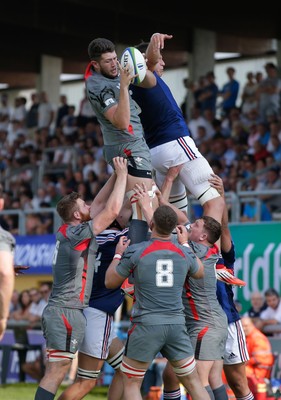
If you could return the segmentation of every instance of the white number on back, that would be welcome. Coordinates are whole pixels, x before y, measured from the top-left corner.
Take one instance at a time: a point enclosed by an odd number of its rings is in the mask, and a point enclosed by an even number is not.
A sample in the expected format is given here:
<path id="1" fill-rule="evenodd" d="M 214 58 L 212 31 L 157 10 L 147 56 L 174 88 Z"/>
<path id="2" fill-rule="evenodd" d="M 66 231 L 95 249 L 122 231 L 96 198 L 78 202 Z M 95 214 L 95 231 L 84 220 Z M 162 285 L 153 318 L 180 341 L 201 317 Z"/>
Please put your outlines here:
<path id="1" fill-rule="evenodd" d="M 172 287 L 174 282 L 173 269 L 173 260 L 171 259 L 158 259 L 156 263 L 156 286 L 161 287 Z"/>

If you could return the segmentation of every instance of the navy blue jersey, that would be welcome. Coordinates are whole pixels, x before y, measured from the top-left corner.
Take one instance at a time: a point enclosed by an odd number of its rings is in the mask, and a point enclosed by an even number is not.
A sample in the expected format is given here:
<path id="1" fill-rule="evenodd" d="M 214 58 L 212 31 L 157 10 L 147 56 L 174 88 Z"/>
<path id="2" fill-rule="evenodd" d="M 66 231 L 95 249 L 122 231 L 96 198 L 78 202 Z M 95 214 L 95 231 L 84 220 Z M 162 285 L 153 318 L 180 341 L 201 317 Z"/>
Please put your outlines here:
<path id="1" fill-rule="evenodd" d="M 157 82 L 155 87 L 148 89 L 133 85 L 130 85 L 130 91 L 132 92 L 132 96 L 141 109 L 140 117 L 148 147 L 152 148 L 177 139 L 184 136 L 191 136 L 181 110 L 174 98 L 167 84 L 154 72 Z"/>
<path id="2" fill-rule="evenodd" d="M 221 306 L 227 315 L 228 323 L 236 322 L 241 318 L 235 306 L 234 299 L 234 295 L 233 291 L 232 286 L 218 280 L 217 281 L 217 297 Z M 222 252 L 222 256 L 223 260 L 219 259 L 217 263 L 223 263 L 224 266 L 229 269 L 234 270 L 235 254 L 234 244 L 232 241 L 232 246 L 229 252 Z"/>
<path id="3" fill-rule="evenodd" d="M 89 303 L 89 306 L 113 315 L 123 301 L 124 299 L 124 294 L 120 287 L 113 289 L 109 289 L 105 287 L 105 276 L 107 269 L 111 262 L 115 253 L 117 243 L 119 242 L 120 237 L 128 234 L 128 228 L 123 229 L 125 230 L 119 231 L 108 229 L 104 230 L 101 234 L 97 235 L 96 240 L 98 244 L 97 254 L 95 263 L 92 290 Z"/>

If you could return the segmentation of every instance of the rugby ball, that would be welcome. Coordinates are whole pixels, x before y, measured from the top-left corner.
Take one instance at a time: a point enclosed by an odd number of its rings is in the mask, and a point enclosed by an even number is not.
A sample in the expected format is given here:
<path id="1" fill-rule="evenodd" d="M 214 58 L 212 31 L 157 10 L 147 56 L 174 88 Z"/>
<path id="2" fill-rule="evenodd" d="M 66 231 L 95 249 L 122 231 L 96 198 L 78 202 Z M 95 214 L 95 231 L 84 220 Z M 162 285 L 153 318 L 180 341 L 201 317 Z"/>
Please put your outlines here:
<path id="1" fill-rule="evenodd" d="M 146 74 L 146 63 L 144 57 L 140 51 L 136 48 L 132 47 L 129 47 L 124 50 L 122 54 L 120 63 L 123 68 L 128 67 L 132 72 L 133 75 L 138 74 L 138 76 L 133 79 L 132 83 L 136 85 L 140 84 L 144 79 Z"/>

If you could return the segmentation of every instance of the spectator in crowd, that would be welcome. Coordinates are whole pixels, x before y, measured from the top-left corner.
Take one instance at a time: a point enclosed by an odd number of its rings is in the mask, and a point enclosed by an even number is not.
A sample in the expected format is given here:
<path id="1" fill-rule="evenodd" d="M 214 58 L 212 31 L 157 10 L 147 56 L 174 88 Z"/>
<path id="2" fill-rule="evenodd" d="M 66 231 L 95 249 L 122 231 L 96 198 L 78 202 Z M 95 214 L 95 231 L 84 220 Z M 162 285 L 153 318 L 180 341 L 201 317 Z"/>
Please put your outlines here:
<path id="1" fill-rule="evenodd" d="M 29 108 L 27 108 L 26 117 L 26 126 L 28 134 L 28 137 L 33 140 L 34 138 L 35 132 L 38 127 L 38 116 L 39 98 L 38 93 L 35 92 L 31 94 L 31 104 Z"/>
<path id="2" fill-rule="evenodd" d="M 27 319 L 29 322 L 31 327 L 39 327 L 41 326 L 41 322 L 43 311 L 47 304 L 46 300 L 43 298 L 39 290 L 40 289 L 38 289 L 34 287 L 29 290 L 31 300 L 32 300 L 28 313 Z"/>
<path id="3" fill-rule="evenodd" d="M 6 132 L 8 132 L 9 123 L 12 110 L 10 106 L 9 105 L 9 97 L 7 93 L 1 93 L 0 115 L 0 130 L 2 130 Z"/>
<path id="4" fill-rule="evenodd" d="M 202 105 L 200 99 L 201 94 L 202 94 L 205 87 L 205 77 L 206 76 L 202 75 L 198 78 L 198 81 L 194 83 L 192 90 L 193 94 L 194 101 L 193 105 L 200 110 L 200 115 L 201 113 L 201 107 Z"/>
<path id="5" fill-rule="evenodd" d="M 270 288 L 265 291 L 264 295 L 267 308 L 261 312 L 260 317 L 256 322 L 257 328 L 263 331 L 263 329 L 269 325 L 274 325 L 281 324 L 281 303 L 279 293 L 274 288 Z M 281 327 L 280 330 L 271 334 L 275 337 L 281 337 Z"/>
<path id="6" fill-rule="evenodd" d="M 69 105 L 68 108 L 68 113 L 64 116 L 63 117 L 61 121 L 61 129 L 63 136 L 68 137 L 74 141 L 77 137 L 78 131 L 77 122 L 77 118 L 75 115 L 75 106 L 73 105 Z"/>
<path id="7" fill-rule="evenodd" d="M 278 71 L 277 67 L 274 63 L 270 62 L 266 63 L 264 67 L 267 75 L 259 84 L 258 90 L 259 102 L 259 111 L 262 122 L 267 122 L 267 113 L 271 113 L 273 112 L 277 115 L 279 111 L 280 105 L 280 101 L 281 81 L 278 75 Z"/>
<path id="8" fill-rule="evenodd" d="M 51 293 L 52 285 L 52 283 L 44 282 L 40 284 L 39 291 L 42 297 L 42 299 L 46 304 L 48 301 L 49 297 Z"/>
<path id="9" fill-rule="evenodd" d="M 265 310 L 267 307 L 264 296 L 261 292 L 257 291 L 255 291 L 251 293 L 250 300 L 251 305 L 249 309 L 243 314 L 243 316 L 251 318 L 254 324 L 255 324 L 256 319 L 260 318 L 261 312 Z"/>
<path id="10" fill-rule="evenodd" d="M 241 321 L 244 332 L 245 332 L 247 347 L 250 359 L 246 365 L 246 374 L 248 378 L 270 378 L 271 372 L 274 362 L 274 356 L 272 352 L 271 345 L 269 340 L 254 324 L 250 317 L 242 317 Z"/>
<path id="11" fill-rule="evenodd" d="M 12 312 L 11 312 L 9 317 L 10 319 L 19 320 L 28 320 L 31 303 L 32 302 L 29 290 L 24 290 L 20 292 L 19 297 L 19 303 L 20 307 L 19 309 Z"/>
<path id="12" fill-rule="evenodd" d="M 86 128 L 87 124 L 93 122 L 93 121 L 97 121 L 95 112 L 92 108 L 88 98 L 87 95 L 86 89 L 84 89 L 84 95 L 79 104 L 79 108 L 77 121 L 77 125 L 79 129 L 84 131 L 84 128 Z"/>
<path id="13" fill-rule="evenodd" d="M 183 101 L 180 106 L 183 116 L 186 121 L 190 118 L 189 114 L 191 107 L 192 105 L 193 107 L 192 100 L 192 94 L 191 96 L 194 87 L 194 83 L 189 80 L 188 78 L 184 78 L 183 80 L 183 84 L 186 90 L 185 96 Z M 191 104 L 189 104 L 189 102 L 191 99 Z"/>
<path id="14" fill-rule="evenodd" d="M 228 81 L 223 85 L 221 90 L 219 91 L 218 96 L 222 97 L 222 100 L 220 104 L 221 110 L 223 114 L 223 115 L 228 116 L 231 110 L 237 106 L 237 101 L 239 90 L 240 85 L 238 81 L 235 79 L 235 75 L 236 71 L 234 67 L 231 66 L 226 69 L 226 73 L 228 77 Z"/>
<path id="15" fill-rule="evenodd" d="M 38 128 L 41 133 L 41 129 L 45 129 L 48 135 L 51 133 L 50 129 L 55 117 L 55 112 L 52 104 L 49 102 L 48 95 L 45 91 L 43 91 L 39 93 L 39 97 L 38 118 Z"/>
<path id="16" fill-rule="evenodd" d="M 56 132 L 58 135 L 61 131 L 62 125 L 62 121 L 65 116 L 68 115 L 69 107 L 67 97 L 67 96 L 63 94 L 61 95 L 60 96 L 60 105 L 57 110 L 56 115 Z"/>
<path id="17" fill-rule="evenodd" d="M 213 71 L 208 71 L 205 77 L 205 83 L 200 95 L 198 99 L 199 99 L 201 107 L 201 112 L 203 116 L 206 110 L 210 110 L 212 112 L 213 118 L 216 116 L 216 107 L 218 92 L 219 90 L 217 85 L 215 82 L 215 76 Z"/>
<path id="18" fill-rule="evenodd" d="M 280 167 L 278 166 L 272 166 L 266 173 L 266 178 L 265 182 L 261 185 L 259 186 L 260 190 L 269 190 L 281 189 L 281 184 Z M 270 211 L 271 213 L 276 212 L 280 212 L 281 210 L 281 195 L 279 194 L 273 194 L 273 195 L 269 193 L 270 194 L 261 195 L 259 196 L 260 198 L 265 204 Z"/>
<path id="19" fill-rule="evenodd" d="M 246 75 L 247 80 L 242 90 L 241 98 L 242 102 L 241 107 L 242 114 L 246 115 L 253 109 L 258 109 L 258 98 L 257 94 L 258 84 L 255 79 L 254 73 L 250 70 Z"/>
<path id="20" fill-rule="evenodd" d="M 10 303 L 9 314 L 9 319 L 11 314 L 12 313 L 20 309 L 19 298 L 20 294 L 18 290 L 14 288 L 12 296 Z"/>

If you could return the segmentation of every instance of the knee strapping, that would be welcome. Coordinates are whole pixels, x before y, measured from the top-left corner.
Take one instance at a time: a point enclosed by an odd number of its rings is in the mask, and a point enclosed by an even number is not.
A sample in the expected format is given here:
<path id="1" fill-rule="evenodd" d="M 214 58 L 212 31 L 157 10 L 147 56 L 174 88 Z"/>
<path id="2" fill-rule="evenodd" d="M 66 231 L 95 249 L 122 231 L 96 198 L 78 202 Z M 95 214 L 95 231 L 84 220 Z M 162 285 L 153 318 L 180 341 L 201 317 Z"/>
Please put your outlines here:
<path id="1" fill-rule="evenodd" d="M 120 368 L 122 361 L 122 359 L 124 351 L 124 346 L 119 352 L 109 359 L 107 361 L 110 366 L 114 369 L 116 369 Z"/>
<path id="2" fill-rule="evenodd" d="M 47 349 L 46 352 L 47 358 L 49 362 L 58 362 L 64 360 L 62 359 L 67 359 L 71 360 L 75 358 L 76 358 L 76 354 L 73 353 L 56 350 L 51 349 Z"/>
<path id="3" fill-rule="evenodd" d="M 220 195 L 219 193 L 215 188 L 211 187 L 210 187 L 198 198 L 199 201 L 202 206 L 208 201 L 216 198 L 221 196 Z"/>
<path id="4" fill-rule="evenodd" d="M 77 373 L 77 377 L 79 378 L 91 380 L 89 379 L 97 379 L 100 373 L 100 370 L 96 371 L 91 371 L 83 369 L 79 367 L 78 368 Z"/>
<path id="5" fill-rule="evenodd" d="M 120 368 L 123 373 L 129 378 L 138 378 L 143 379 L 146 371 L 145 369 L 137 369 L 127 364 L 126 364 L 123 360 Z"/>
<path id="6" fill-rule="evenodd" d="M 185 376 L 190 374 L 194 371 L 196 367 L 196 363 L 194 357 L 190 358 L 185 364 L 182 365 L 177 367 L 173 367 L 173 369 L 176 375 L 179 377 Z"/>
<path id="7" fill-rule="evenodd" d="M 169 201 L 172 205 L 176 207 L 187 214 L 188 212 L 188 199 L 186 193 L 183 193 L 183 194 L 176 196 L 170 196 Z"/>

